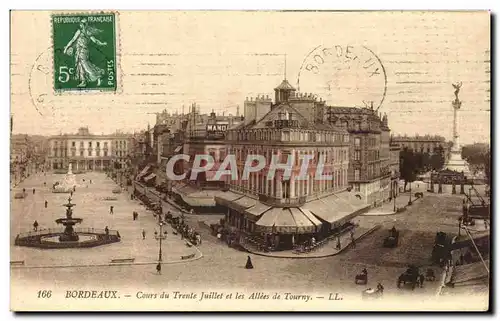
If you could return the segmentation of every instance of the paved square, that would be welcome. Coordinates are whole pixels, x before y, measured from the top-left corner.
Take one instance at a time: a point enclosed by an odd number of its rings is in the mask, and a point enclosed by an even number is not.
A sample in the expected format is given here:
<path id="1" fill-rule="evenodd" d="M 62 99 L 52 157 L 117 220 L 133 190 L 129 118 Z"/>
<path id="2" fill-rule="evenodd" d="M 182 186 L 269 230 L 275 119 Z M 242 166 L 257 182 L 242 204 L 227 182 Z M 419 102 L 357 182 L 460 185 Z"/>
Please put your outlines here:
<path id="1" fill-rule="evenodd" d="M 52 193 L 50 189 L 53 183 L 61 181 L 64 175 L 60 174 L 50 174 L 44 175 L 39 173 L 28 178 L 12 191 L 11 196 L 11 261 L 24 260 L 26 266 L 59 266 L 92 265 L 108 264 L 111 259 L 124 258 L 135 258 L 135 263 L 151 263 L 158 259 L 159 242 L 154 237 L 154 231 L 159 232 L 159 227 L 153 213 L 147 210 L 136 201 L 131 201 L 129 193 L 125 191 L 120 194 L 113 194 L 112 189 L 117 187 L 113 181 L 102 173 L 89 173 L 76 175 L 78 185 L 72 199 L 72 203 L 76 203 L 74 210 L 73 217 L 82 218 L 83 222 L 75 227 L 104 229 L 107 225 L 110 230 L 119 230 L 121 237 L 121 242 L 87 249 L 40 249 L 14 246 L 14 239 L 18 233 L 32 230 L 34 220 L 38 221 L 40 229 L 58 227 L 54 220 L 61 217 L 65 217 L 65 209 L 64 205 L 70 195 L 65 193 Z M 164 263 L 181 261 L 181 256 L 193 254 L 200 256 L 199 251 L 195 247 L 188 248 L 180 236 L 172 234 L 172 228 L 167 223 L 166 228 L 168 234 L 167 239 L 162 242 L 162 254 Z M 27 195 L 25 199 L 14 199 L 14 194 L 25 187 Z M 136 221 L 132 220 L 132 211 L 137 211 L 140 218 Z M 117 197 L 116 201 L 104 200 L 104 197 Z M 142 239 L 142 229 L 146 231 L 146 240 Z M 110 206 L 114 206 L 114 214 L 110 214 Z M 44 200 L 48 200 L 48 208 L 44 207 Z M 31 192 L 35 187 L 35 195 Z"/>

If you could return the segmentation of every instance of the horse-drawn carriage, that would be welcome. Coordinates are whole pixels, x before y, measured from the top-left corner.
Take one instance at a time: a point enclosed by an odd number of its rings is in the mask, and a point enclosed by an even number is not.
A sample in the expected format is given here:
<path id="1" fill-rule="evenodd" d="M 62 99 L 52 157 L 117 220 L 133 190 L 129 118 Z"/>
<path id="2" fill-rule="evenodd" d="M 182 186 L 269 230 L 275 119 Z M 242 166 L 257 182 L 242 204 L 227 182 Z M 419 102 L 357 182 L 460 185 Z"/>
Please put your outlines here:
<path id="1" fill-rule="evenodd" d="M 383 247 L 393 248 L 398 246 L 399 240 L 399 231 L 397 230 L 393 227 L 390 231 L 389 229 L 389 235 L 385 238 L 383 243 Z"/>
<path id="2" fill-rule="evenodd" d="M 450 243 L 445 232 L 437 232 L 436 235 L 434 246 L 432 252 L 431 258 L 434 263 L 439 264 L 443 267 L 447 260 L 451 258 L 451 254 L 449 249 L 449 245 Z"/>
<path id="3" fill-rule="evenodd" d="M 361 273 L 356 275 L 355 278 L 355 284 L 357 284 L 366 285 L 368 282 L 368 274 L 366 268 L 364 268 Z"/>
<path id="4" fill-rule="evenodd" d="M 408 283 L 411 287 L 413 291 L 417 286 L 421 286 L 423 283 L 424 276 L 420 274 L 418 266 L 410 265 L 407 270 L 398 277 L 397 286 L 399 288 L 401 288 L 401 285 L 406 286 Z"/>
<path id="5" fill-rule="evenodd" d="M 427 281 L 435 281 L 436 279 L 436 277 L 433 269 L 430 268 L 426 270 L 425 279 Z"/>

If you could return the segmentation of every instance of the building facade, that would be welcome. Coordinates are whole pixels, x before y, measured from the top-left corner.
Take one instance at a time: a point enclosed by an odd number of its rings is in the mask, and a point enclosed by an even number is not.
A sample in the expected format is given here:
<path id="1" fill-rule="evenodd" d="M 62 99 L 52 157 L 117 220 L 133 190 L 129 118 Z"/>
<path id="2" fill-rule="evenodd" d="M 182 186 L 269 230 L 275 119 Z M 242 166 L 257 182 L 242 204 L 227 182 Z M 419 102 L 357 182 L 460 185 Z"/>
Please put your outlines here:
<path id="1" fill-rule="evenodd" d="M 407 148 L 414 151 L 414 152 L 427 153 L 431 155 L 437 151 L 438 149 L 442 149 L 444 151 L 445 163 L 449 158 L 452 143 L 446 141 L 444 137 L 436 135 L 410 136 L 403 135 L 405 136 L 395 136 L 391 137 L 391 142 L 394 144 L 399 146 L 401 150 Z"/>
<path id="2" fill-rule="evenodd" d="M 351 188 L 364 200 L 369 204 L 376 205 L 390 198 L 391 183 L 390 160 L 390 130 L 388 126 L 388 120 L 386 115 L 381 116 L 372 108 L 338 107 L 329 107 L 327 111 L 327 118 L 330 123 L 339 125 L 344 124 L 350 136 L 349 165 L 349 183 Z"/>
<path id="3" fill-rule="evenodd" d="M 274 103 L 267 95 L 245 100 L 244 108 L 244 122 L 237 127 L 228 131 L 227 138 L 227 153 L 235 155 L 237 167 L 237 177 L 225 176 L 229 191 L 220 193 L 216 198 L 217 203 L 227 207 L 226 224 L 242 233 L 249 235 L 264 246 L 276 248 L 290 248 L 312 237 L 322 238 L 336 230 L 340 230 L 348 221 L 366 207 L 354 194 L 349 192 L 349 152 L 351 144 L 349 133 L 345 124 L 335 124 L 325 121 L 326 107 L 325 102 L 310 94 L 298 94 L 286 79 L 275 89 L 275 98 Z M 266 161 L 262 170 L 244 176 L 245 168 L 251 165 L 247 162 L 247 156 L 262 155 Z M 289 164 L 290 172 L 280 169 L 269 175 L 273 167 L 272 163 Z M 308 168 L 302 173 L 302 167 Z"/>
<path id="4" fill-rule="evenodd" d="M 78 128 L 77 134 L 66 134 L 49 137 L 50 152 L 47 161 L 49 168 L 54 169 L 66 169 L 71 162 L 74 171 L 103 170 L 116 166 L 119 167 L 126 165 L 130 140 L 130 135 L 125 134 L 103 135 L 95 135 L 90 133 L 87 127 Z"/>

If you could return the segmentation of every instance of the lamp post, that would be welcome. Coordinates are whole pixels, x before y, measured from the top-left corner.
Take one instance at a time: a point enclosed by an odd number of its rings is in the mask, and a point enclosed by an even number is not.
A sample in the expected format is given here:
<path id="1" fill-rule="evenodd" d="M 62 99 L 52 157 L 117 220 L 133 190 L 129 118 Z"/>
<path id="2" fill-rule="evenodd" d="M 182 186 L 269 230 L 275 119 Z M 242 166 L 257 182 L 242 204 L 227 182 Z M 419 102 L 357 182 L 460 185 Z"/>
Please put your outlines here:
<path id="1" fill-rule="evenodd" d="M 397 209 L 396 206 L 396 192 L 397 184 L 396 186 L 397 182 L 395 181 L 393 181 L 393 195 L 394 207 L 394 211 L 395 213 Z"/>
<path id="2" fill-rule="evenodd" d="M 158 232 L 155 231 L 155 239 L 158 240 L 159 240 L 159 252 L 158 261 L 161 262 L 162 260 L 162 241 L 167 238 L 167 231 L 163 232 L 162 227 L 163 229 L 163 222 L 160 221 L 159 224 L 160 228 L 160 232 L 158 236 Z"/>
<path id="3" fill-rule="evenodd" d="M 411 188 L 411 182 L 409 182 L 410 186 L 409 189 L 410 187 L 409 194 L 409 200 L 408 205 L 412 205 L 411 195 L 412 197 L 411 193 L 412 195 Z"/>

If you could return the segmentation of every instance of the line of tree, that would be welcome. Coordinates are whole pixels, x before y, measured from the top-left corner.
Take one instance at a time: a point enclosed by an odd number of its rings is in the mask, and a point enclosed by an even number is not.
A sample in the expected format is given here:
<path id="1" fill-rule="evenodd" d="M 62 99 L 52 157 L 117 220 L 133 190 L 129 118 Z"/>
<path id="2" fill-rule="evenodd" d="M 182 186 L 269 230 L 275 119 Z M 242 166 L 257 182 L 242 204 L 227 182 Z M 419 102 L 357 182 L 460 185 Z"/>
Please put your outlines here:
<path id="1" fill-rule="evenodd" d="M 491 158 L 490 145 L 483 143 L 476 143 L 463 146 L 461 153 L 463 159 L 467 161 L 470 170 L 472 174 L 476 174 L 479 172 L 483 172 L 485 175 L 486 182 L 489 186 L 490 182 L 490 178 L 491 174 L 490 169 Z"/>
<path id="2" fill-rule="evenodd" d="M 405 148 L 400 151 L 400 176 L 404 181 L 404 190 L 406 191 L 407 184 L 416 180 L 417 175 L 434 170 L 438 171 L 442 169 L 444 165 L 445 159 L 444 151 L 443 147 L 435 147 L 432 153 L 424 152 L 416 152 L 411 149 Z"/>

